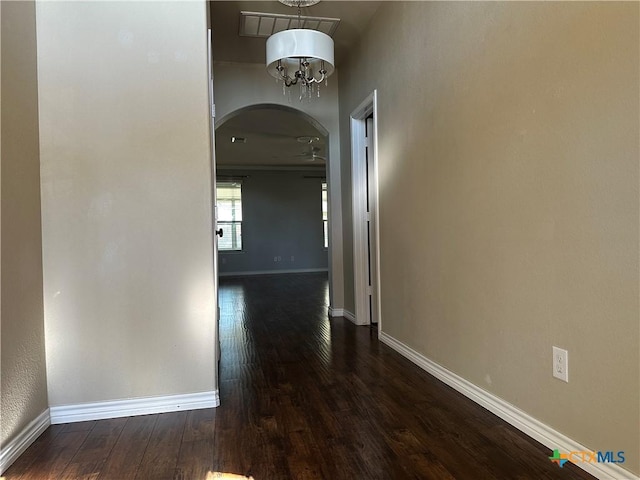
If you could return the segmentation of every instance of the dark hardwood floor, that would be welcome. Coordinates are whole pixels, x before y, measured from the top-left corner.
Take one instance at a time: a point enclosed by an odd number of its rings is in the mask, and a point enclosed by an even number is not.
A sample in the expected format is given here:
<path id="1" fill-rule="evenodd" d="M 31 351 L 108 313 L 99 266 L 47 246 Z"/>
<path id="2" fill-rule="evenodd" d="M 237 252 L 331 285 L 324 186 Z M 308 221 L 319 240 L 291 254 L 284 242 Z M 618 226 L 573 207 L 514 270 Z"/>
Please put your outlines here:
<path id="1" fill-rule="evenodd" d="M 356 327 L 346 319 L 327 319 L 328 286 L 325 274 L 308 274 L 223 279 L 220 290 L 222 356 L 220 366 L 220 408 L 51 426 L 5 474 L 6 479 L 186 479 L 201 480 L 217 478 L 212 471 L 251 475 L 257 480 L 290 479 L 482 479 L 585 479 L 593 478 L 569 463 L 562 469 L 548 460 L 551 451 L 416 367 L 407 360 L 378 341 L 375 332 L 366 327 Z"/>

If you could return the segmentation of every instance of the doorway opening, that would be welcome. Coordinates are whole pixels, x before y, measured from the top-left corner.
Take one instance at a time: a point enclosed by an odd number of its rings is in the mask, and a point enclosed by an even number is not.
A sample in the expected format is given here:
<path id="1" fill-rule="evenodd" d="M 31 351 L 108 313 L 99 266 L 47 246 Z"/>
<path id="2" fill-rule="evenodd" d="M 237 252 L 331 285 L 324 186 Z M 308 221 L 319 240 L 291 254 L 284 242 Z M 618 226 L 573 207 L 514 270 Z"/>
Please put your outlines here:
<path id="1" fill-rule="evenodd" d="M 216 123 L 215 135 L 216 155 L 217 221 L 224 231 L 218 244 L 220 248 L 218 268 L 220 277 L 274 274 L 330 272 L 329 214 L 326 208 L 328 196 L 325 188 L 330 188 L 327 175 L 329 132 L 318 122 L 306 113 L 291 107 L 277 104 L 257 104 L 240 108 L 226 115 Z"/>

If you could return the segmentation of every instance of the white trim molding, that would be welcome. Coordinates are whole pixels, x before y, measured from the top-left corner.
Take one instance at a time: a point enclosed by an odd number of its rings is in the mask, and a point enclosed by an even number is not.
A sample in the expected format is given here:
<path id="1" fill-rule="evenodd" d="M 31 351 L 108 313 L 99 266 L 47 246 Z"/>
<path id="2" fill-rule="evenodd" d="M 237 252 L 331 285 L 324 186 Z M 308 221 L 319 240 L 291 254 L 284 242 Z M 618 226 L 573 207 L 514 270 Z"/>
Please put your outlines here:
<path id="1" fill-rule="evenodd" d="M 51 424 L 50 417 L 50 412 L 48 408 L 32 421 L 19 433 L 0 450 L 0 475 L 2 475 L 15 461 Z"/>
<path id="2" fill-rule="evenodd" d="M 96 420 L 171 412 L 186 410 L 204 409 L 217 407 L 220 403 L 218 390 L 188 394 L 138 398 L 50 407 L 51 424 L 69 423 L 92 420 Z"/>
<path id="3" fill-rule="evenodd" d="M 355 316 L 355 323 L 361 325 L 378 324 L 378 329 L 382 327 L 380 317 L 381 307 L 379 266 L 380 262 L 379 242 L 378 185 L 378 151 L 377 132 L 378 128 L 377 97 L 377 90 L 373 90 L 350 115 L 351 153 L 351 175 L 353 238 L 353 253 Z M 373 118 L 370 124 L 368 118 L 372 114 Z"/>
<path id="4" fill-rule="evenodd" d="M 429 359 L 391 336 L 383 332 L 379 332 L 379 340 L 387 345 L 424 370 L 524 433 L 551 449 L 556 449 L 566 452 L 592 450 L 543 423 L 497 396 L 484 390 Z M 602 463 L 580 462 L 575 465 L 601 480 L 640 480 L 640 477 L 617 465 L 608 463 Z"/>
<path id="5" fill-rule="evenodd" d="M 345 309 L 341 308 L 337 308 L 329 307 L 328 312 L 329 316 L 333 318 L 334 317 L 342 317 L 346 318 L 351 321 L 351 322 L 356 323 L 356 319 L 355 315 L 351 312 Z"/>

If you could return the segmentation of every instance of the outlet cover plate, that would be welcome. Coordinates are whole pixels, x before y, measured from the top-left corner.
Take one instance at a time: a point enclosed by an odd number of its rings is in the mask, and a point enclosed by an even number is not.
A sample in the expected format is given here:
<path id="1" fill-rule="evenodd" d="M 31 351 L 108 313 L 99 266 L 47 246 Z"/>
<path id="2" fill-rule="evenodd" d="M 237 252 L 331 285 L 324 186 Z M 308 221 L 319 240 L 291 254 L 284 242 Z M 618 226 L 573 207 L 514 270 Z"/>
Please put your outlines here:
<path id="1" fill-rule="evenodd" d="M 553 376 L 568 383 L 568 351 L 557 347 L 553 346 Z"/>

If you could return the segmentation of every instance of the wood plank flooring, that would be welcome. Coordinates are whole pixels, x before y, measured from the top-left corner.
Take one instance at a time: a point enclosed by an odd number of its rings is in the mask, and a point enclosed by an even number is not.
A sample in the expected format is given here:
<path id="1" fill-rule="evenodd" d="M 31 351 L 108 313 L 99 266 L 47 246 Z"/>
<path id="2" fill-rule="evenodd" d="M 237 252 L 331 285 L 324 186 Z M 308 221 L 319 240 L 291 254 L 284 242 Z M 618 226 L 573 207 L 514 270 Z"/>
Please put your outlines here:
<path id="1" fill-rule="evenodd" d="M 221 404 L 218 408 L 51 426 L 4 475 L 7 480 L 48 479 L 170 479 L 205 480 L 217 472 L 251 475 L 257 480 L 300 479 L 381 479 L 587 479 L 591 477 L 570 463 L 561 468 L 547 460 L 552 452 L 429 375 L 381 343 L 368 327 L 357 327 L 344 319 L 327 319 L 328 284 L 324 273 L 223 279 L 220 288 L 222 358 L 220 365 L 220 388 Z"/>

